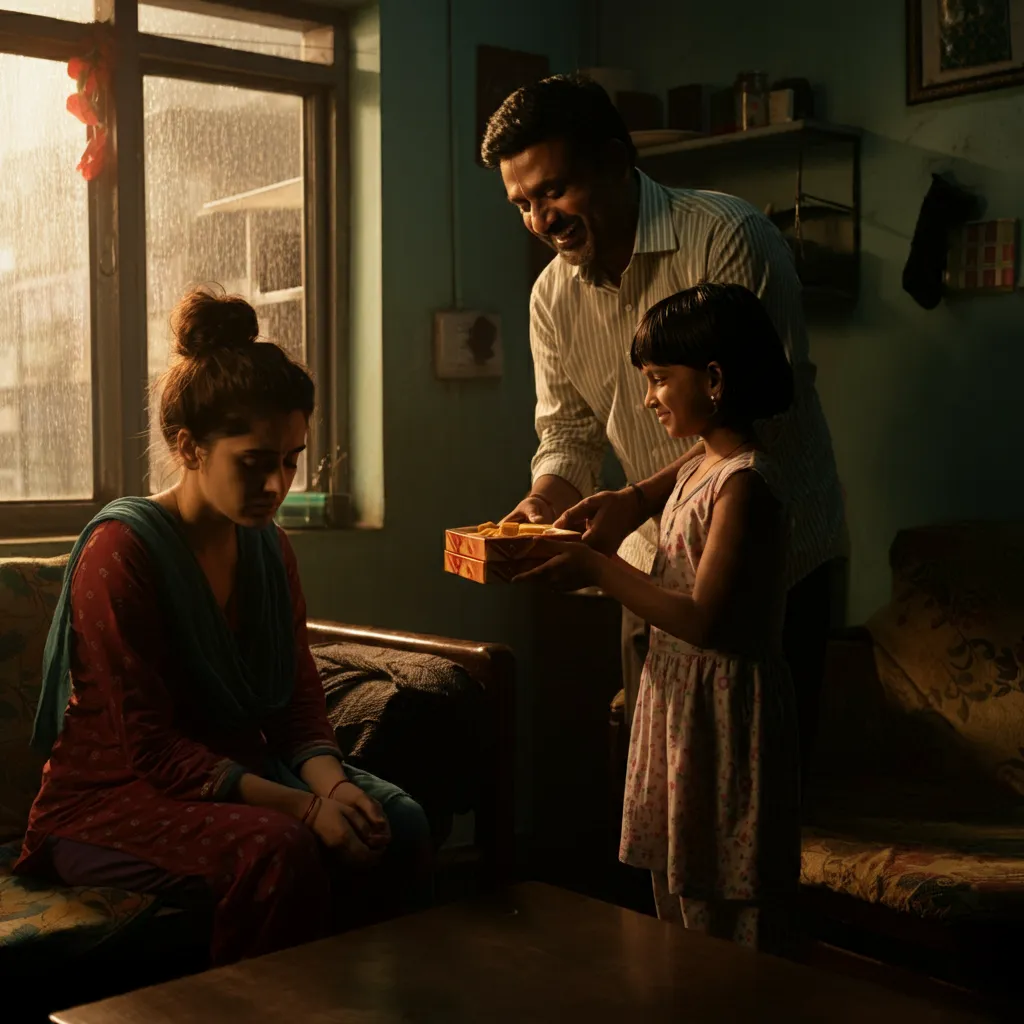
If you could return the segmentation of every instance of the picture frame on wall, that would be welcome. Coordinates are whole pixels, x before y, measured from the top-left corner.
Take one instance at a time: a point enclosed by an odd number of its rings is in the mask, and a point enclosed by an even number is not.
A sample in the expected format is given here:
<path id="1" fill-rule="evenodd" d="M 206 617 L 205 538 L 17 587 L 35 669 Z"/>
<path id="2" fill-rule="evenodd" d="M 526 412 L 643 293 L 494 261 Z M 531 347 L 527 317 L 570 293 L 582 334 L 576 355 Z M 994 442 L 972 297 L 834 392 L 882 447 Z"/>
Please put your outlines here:
<path id="1" fill-rule="evenodd" d="M 1024 0 L 906 0 L 907 68 L 907 103 L 911 105 L 1024 84 Z"/>

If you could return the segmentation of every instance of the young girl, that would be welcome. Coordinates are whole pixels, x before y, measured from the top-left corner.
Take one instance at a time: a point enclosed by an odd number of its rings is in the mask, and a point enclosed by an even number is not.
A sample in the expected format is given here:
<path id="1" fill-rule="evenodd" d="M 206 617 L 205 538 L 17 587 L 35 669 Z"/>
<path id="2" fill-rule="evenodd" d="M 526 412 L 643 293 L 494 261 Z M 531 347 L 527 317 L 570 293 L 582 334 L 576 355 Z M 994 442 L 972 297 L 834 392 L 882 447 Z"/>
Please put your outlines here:
<path id="1" fill-rule="evenodd" d="M 652 625 L 650 645 L 632 728 L 620 855 L 623 862 L 652 871 L 658 917 L 750 946 L 778 948 L 785 935 L 784 919 L 797 884 L 799 864 L 798 753 L 794 698 L 781 644 L 784 603 L 783 567 L 787 518 L 771 464 L 755 443 L 754 422 L 785 412 L 793 400 L 792 373 L 778 335 L 757 297 L 740 286 L 706 284 L 675 295 L 650 308 L 636 331 L 630 358 L 647 379 L 646 403 L 672 438 L 700 436 L 703 440 L 680 470 L 675 490 L 661 512 L 660 549 L 650 578 L 582 544 L 568 544 L 552 561 L 520 578 L 544 579 L 568 588 L 595 584 Z"/>
<path id="2" fill-rule="evenodd" d="M 292 548 L 272 519 L 292 484 L 314 406 L 314 385 L 306 372 L 273 343 L 257 342 L 257 315 L 246 301 L 198 290 L 184 297 L 171 318 L 177 357 L 159 384 L 162 435 L 182 470 L 177 484 L 151 499 L 127 498 L 111 503 L 87 526 L 72 552 L 47 644 L 34 744 L 49 755 L 17 870 L 50 872 L 69 885 L 112 885 L 181 903 L 209 897 L 214 905 L 212 959 L 218 965 L 317 938 L 331 925 L 332 888 L 366 889 L 366 870 L 380 877 L 380 899 L 424 898 L 429 891 L 429 833 L 423 810 L 399 789 L 342 763 L 307 640 L 305 605 Z"/>

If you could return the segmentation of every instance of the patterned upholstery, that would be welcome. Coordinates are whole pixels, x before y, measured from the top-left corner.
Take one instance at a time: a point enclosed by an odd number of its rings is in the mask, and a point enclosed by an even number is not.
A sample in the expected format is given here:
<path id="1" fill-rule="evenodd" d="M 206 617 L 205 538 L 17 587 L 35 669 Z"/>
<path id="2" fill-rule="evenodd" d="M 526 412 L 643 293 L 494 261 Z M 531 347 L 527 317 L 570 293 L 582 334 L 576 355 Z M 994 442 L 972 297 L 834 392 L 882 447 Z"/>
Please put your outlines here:
<path id="1" fill-rule="evenodd" d="M 16 840 L 24 834 L 29 809 L 39 786 L 42 760 L 31 752 L 29 743 L 41 679 L 43 651 L 53 613 L 61 588 L 66 558 L 60 557 L 40 560 L 0 559 L 0 843 Z"/>
<path id="2" fill-rule="evenodd" d="M 39 786 L 42 761 L 28 748 L 38 696 L 44 645 L 61 586 L 66 558 L 34 560 L 0 559 L 0 845 L 0 970 L 57 952 L 64 956 L 84 952 L 157 908 L 152 897 L 99 888 L 63 888 L 44 881 L 13 876 L 10 869 L 17 858 L 31 805 Z"/>
<path id="3" fill-rule="evenodd" d="M 840 832 L 811 827 L 804 830 L 801 882 L 927 919 L 952 921 L 965 916 L 999 918 L 1017 917 L 1024 908 L 1024 826 L 962 825 L 946 822 L 903 822 L 880 820 L 849 820 Z"/>
<path id="4" fill-rule="evenodd" d="M 1024 796 L 1024 587 L 1024 525 L 1010 523 L 936 525 L 898 533 L 889 555 L 893 573 L 893 599 L 867 623 L 882 656 L 878 661 L 879 674 L 888 695 L 899 707 L 918 714 L 929 713 L 945 724 L 949 741 L 967 753 L 997 788 L 1010 787 Z"/>
<path id="5" fill-rule="evenodd" d="M 893 598 L 869 620 L 861 638 L 831 644 L 817 744 L 819 755 L 810 784 L 816 812 L 814 827 L 803 832 L 802 882 L 924 918 L 952 921 L 963 915 L 1005 918 L 1024 911 L 1024 706 L 1024 595 L 1018 582 L 1024 573 L 1024 526 L 999 522 L 913 528 L 898 534 L 892 546 Z"/>
<path id="6" fill-rule="evenodd" d="M 154 897 L 126 892 L 117 889 L 84 887 L 64 888 L 43 880 L 13 876 L 10 870 L 19 853 L 20 842 L 0 846 L 0 969 L 10 968 L 14 959 L 20 965 L 57 954 L 64 957 L 83 953 L 133 923 L 141 922 L 158 908 Z"/>

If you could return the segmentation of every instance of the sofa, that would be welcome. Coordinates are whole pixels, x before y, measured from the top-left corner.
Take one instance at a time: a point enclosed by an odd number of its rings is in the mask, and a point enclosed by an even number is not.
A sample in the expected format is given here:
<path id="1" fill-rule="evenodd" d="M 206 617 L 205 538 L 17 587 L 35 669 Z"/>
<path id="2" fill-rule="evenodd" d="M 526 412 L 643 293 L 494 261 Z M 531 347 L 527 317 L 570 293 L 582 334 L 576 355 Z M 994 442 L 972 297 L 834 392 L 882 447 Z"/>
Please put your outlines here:
<path id="1" fill-rule="evenodd" d="M 62 583 L 66 559 L 0 559 L 0 976 L 24 980 L 26 1000 L 43 985 L 46 1007 L 82 1001 L 204 965 L 206 921 L 162 906 L 153 897 L 106 888 L 65 888 L 47 881 L 14 876 L 10 870 L 17 857 L 31 804 L 38 789 L 42 760 L 30 750 L 29 742 L 39 688 L 44 643 Z M 458 665 L 482 692 L 483 728 L 488 738 L 474 787 L 472 842 L 456 851 L 460 865 L 469 862 L 477 882 L 496 884 L 508 877 L 514 857 L 514 766 L 515 668 L 511 650 L 498 645 L 311 620 L 308 625 L 314 653 L 336 643 L 380 651 L 382 661 L 397 651 L 438 656 Z M 439 864 L 443 869 L 450 851 L 440 850 Z"/>
<path id="2" fill-rule="evenodd" d="M 897 535 L 890 549 L 891 597 L 862 627 L 840 631 L 829 644 L 813 770 L 807 781 L 801 880 L 804 908 L 814 935 L 882 959 L 913 967 L 957 984 L 1016 996 L 1024 993 L 1015 959 L 1024 941 L 1024 587 L 1024 524 L 967 522 L 905 529 Z"/>

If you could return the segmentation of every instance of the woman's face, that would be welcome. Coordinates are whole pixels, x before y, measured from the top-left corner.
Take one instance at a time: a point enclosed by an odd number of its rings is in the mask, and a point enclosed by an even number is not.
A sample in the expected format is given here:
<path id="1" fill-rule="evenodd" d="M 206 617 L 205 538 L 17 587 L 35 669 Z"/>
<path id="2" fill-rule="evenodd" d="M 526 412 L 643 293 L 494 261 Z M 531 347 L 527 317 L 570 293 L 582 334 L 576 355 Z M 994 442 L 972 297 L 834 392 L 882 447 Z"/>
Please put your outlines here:
<path id="1" fill-rule="evenodd" d="M 261 527 L 270 523 L 291 487 L 297 468 L 297 459 L 306 446 L 308 422 L 304 412 L 296 411 L 253 421 L 247 434 L 220 438 L 198 452 L 197 480 L 207 504 L 226 518 L 242 526 Z"/>
<path id="2" fill-rule="evenodd" d="M 642 370 L 647 382 L 646 407 L 655 411 L 660 422 L 671 438 L 687 438 L 705 435 L 715 413 L 715 404 L 710 397 L 719 390 L 720 379 L 716 364 L 711 364 L 707 369 L 701 370 L 679 365 L 665 366 L 645 365 Z"/>

